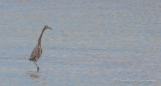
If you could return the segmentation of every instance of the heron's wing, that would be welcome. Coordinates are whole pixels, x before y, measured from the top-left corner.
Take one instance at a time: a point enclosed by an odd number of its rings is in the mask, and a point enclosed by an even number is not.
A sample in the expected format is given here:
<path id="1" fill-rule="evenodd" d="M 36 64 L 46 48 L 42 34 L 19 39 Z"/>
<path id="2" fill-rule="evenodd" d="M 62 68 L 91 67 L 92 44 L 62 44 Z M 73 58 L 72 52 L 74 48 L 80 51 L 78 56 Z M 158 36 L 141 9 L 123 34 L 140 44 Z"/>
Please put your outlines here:
<path id="1" fill-rule="evenodd" d="M 33 60 L 34 60 L 35 56 L 35 50 L 37 46 L 36 46 L 32 52 L 29 59 L 30 61 Z"/>
<path id="2" fill-rule="evenodd" d="M 41 47 L 37 45 L 32 52 L 30 57 L 29 60 L 32 60 L 37 61 L 40 56 L 41 56 L 41 51 L 40 53 Z"/>
<path id="3" fill-rule="evenodd" d="M 31 54 L 31 57 L 35 57 L 37 55 L 38 51 L 38 44 L 34 49 Z"/>

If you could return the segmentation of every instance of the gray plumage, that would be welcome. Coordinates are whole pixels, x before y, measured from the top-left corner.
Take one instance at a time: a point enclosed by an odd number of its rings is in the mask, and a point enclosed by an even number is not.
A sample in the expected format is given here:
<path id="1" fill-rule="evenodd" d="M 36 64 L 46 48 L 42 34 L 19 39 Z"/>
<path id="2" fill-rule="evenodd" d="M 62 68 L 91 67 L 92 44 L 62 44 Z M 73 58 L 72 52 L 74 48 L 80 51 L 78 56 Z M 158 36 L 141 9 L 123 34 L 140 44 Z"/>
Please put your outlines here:
<path id="1" fill-rule="evenodd" d="M 34 61 L 37 62 L 39 58 L 40 58 L 42 53 L 42 49 L 40 45 L 37 45 L 32 52 L 30 58 L 29 59 L 30 61 Z"/>
<path id="2" fill-rule="evenodd" d="M 37 67 L 37 71 L 39 71 L 39 68 L 37 64 L 36 63 L 41 56 L 42 52 L 41 44 L 41 40 L 43 33 L 45 30 L 46 29 L 53 29 L 51 28 L 46 25 L 45 25 L 38 40 L 38 44 L 37 45 L 32 52 L 30 58 L 27 60 L 33 61 Z"/>

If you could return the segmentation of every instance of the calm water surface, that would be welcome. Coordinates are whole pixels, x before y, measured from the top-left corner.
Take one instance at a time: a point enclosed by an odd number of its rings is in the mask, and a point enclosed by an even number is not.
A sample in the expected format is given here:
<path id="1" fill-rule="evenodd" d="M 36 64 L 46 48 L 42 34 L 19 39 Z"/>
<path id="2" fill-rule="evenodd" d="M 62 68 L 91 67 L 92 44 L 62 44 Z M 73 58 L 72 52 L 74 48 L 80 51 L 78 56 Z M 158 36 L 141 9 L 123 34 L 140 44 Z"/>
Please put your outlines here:
<path id="1" fill-rule="evenodd" d="M 119 0 L 55 0 L 42 0 L 36 1 L 32 0 L 26 1 L 28 0 L 1 0 L 0 3 L 0 70 L 0 80 L 1 86 L 76 86 L 161 86 L 161 39 L 160 41 L 161 33 L 161 0 Z M 44 25 L 48 25 L 54 29 L 52 30 L 47 29 L 44 33 L 42 40 L 43 53 L 38 62 L 40 69 L 39 73 L 36 72 L 36 67 L 33 62 L 29 62 L 28 59 L 37 42 L 39 36 Z"/>

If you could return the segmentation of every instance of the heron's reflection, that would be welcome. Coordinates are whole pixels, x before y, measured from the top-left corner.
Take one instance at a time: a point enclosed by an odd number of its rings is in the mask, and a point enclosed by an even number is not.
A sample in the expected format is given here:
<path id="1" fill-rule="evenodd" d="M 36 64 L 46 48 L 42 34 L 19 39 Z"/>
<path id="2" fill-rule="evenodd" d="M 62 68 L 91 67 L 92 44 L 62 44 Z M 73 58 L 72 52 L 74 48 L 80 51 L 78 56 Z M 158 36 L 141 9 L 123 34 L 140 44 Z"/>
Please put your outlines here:
<path id="1" fill-rule="evenodd" d="M 30 77 L 31 78 L 35 79 L 39 79 L 40 77 L 38 72 L 28 72 L 28 73 Z"/>
<path id="2" fill-rule="evenodd" d="M 40 76 L 38 74 L 32 73 L 34 74 L 30 74 L 31 79 L 32 78 L 39 79 Z"/>

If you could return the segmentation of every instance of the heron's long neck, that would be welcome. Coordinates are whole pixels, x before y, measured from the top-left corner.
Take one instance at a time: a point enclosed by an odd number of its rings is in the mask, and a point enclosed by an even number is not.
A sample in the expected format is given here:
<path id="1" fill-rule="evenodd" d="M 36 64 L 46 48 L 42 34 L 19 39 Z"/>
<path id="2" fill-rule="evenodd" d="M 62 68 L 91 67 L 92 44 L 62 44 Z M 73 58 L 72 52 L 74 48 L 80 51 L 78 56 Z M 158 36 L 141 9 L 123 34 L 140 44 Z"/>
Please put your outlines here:
<path id="1" fill-rule="evenodd" d="M 42 31 L 40 36 L 38 40 L 38 43 L 41 47 L 41 40 L 44 30 L 45 32 L 45 27 Z"/>

